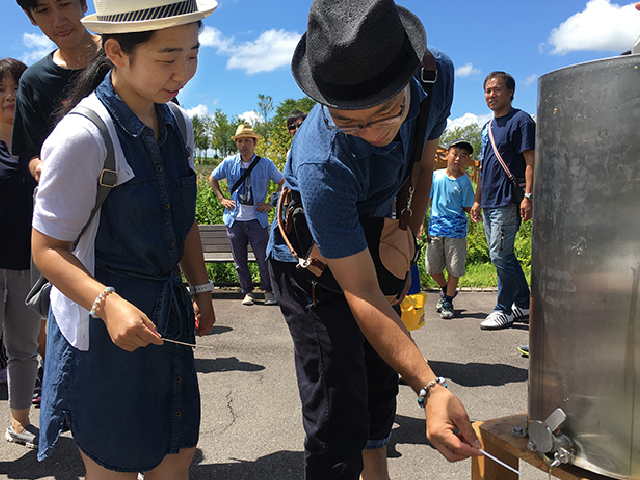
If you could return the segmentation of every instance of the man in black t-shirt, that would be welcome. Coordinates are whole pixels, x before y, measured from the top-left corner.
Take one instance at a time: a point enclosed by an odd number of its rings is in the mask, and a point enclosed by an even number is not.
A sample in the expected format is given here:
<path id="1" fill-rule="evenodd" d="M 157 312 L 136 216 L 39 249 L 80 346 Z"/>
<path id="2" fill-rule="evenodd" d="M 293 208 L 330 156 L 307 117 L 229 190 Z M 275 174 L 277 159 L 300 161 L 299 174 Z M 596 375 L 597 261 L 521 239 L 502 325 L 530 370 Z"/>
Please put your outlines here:
<path id="1" fill-rule="evenodd" d="M 79 20 L 84 17 L 87 10 L 86 0 L 16 0 L 33 25 L 39 27 L 42 32 L 56 44 L 57 49 L 40 60 L 27 69 L 20 79 L 16 99 L 11 149 L 13 156 L 28 159 L 28 168 L 35 180 L 39 181 L 43 163 L 40 159 L 40 148 L 55 126 L 57 113 L 65 101 L 70 86 L 75 78 L 95 55 L 101 41 L 100 36 L 90 34 Z M 47 318 L 42 318 L 38 337 L 39 351 L 44 362 L 45 355 Z M 34 395 L 33 404 L 38 406 L 41 399 L 38 386 Z"/>
<path id="2" fill-rule="evenodd" d="M 12 155 L 30 157 L 29 170 L 38 182 L 42 166 L 40 151 L 43 142 L 53 129 L 56 122 L 56 115 L 67 97 L 69 86 L 80 71 L 85 68 L 96 52 L 100 43 L 100 37 L 89 33 L 80 21 L 87 10 L 86 0 L 17 0 L 33 25 L 39 27 L 42 32 L 55 43 L 58 48 L 30 67 L 21 77 L 16 102 L 15 118 L 12 139 Z"/>

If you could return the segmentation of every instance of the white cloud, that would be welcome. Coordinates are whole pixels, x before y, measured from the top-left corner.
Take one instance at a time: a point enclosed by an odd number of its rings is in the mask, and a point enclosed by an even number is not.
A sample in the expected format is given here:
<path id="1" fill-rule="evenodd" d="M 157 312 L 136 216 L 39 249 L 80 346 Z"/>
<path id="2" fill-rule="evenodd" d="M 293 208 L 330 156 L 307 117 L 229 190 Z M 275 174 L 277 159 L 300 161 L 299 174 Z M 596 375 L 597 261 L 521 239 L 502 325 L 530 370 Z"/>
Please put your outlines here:
<path id="1" fill-rule="evenodd" d="M 479 115 L 469 112 L 467 112 L 462 116 L 455 119 L 454 120 L 448 119 L 447 129 L 461 128 L 475 123 L 481 127 L 488 121 L 493 118 L 493 114 L 490 113 Z"/>
<path id="2" fill-rule="evenodd" d="M 200 104 L 195 107 L 189 109 L 185 109 L 189 117 L 192 118 L 196 115 L 201 116 L 205 115 L 209 113 L 208 106 L 204 104 Z"/>
<path id="3" fill-rule="evenodd" d="M 456 68 L 455 73 L 456 77 L 467 77 L 480 74 L 481 72 L 480 70 L 473 67 L 473 63 L 471 62 L 467 62 L 464 66 Z"/>
<path id="4" fill-rule="evenodd" d="M 240 118 L 252 125 L 252 128 L 258 122 L 262 120 L 262 118 L 260 114 L 255 111 L 247 111 L 239 115 Z"/>
<path id="5" fill-rule="evenodd" d="M 297 32 L 289 32 L 282 29 L 278 30 L 272 29 L 264 32 L 255 40 L 236 45 L 234 37 L 224 37 L 220 31 L 212 27 L 205 27 L 199 38 L 202 46 L 216 48 L 218 54 L 228 56 L 227 69 L 243 69 L 249 75 L 261 72 L 267 72 L 289 65 L 300 36 Z"/>
<path id="6" fill-rule="evenodd" d="M 521 82 L 525 87 L 529 87 L 531 85 L 537 80 L 538 76 L 538 75 L 533 74 L 528 77 L 523 81 Z"/>
<path id="7" fill-rule="evenodd" d="M 43 34 L 25 33 L 23 35 L 23 43 L 27 48 L 31 50 L 26 52 L 22 55 L 21 60 L 28 65 L 40 59 L 54 50 L 56 46 L 48 37 Z"/>
<path id="8" fill-rule="evenodd" d="M 630 49 L 640 32 L 640 12 L 635 9 L 634 4 L 629 4 L 622 7 L 607 0 L 590 0 L 583 11 L 572 16 L 559 26 L 551 31 L 548 42 L 555 47 L 551 53 L 562 55 L 574 51 L 590 50 L 603 51 L 614 51 L 618 52 Z"/>
<path id="9" fill-rule="evenodd" d="M 205 26 L 199 35 L 199 41 L 202 47 L 212 47 L 216 48 L 218 53 L 227 53 L 231 51 L 233 45 L 234 39 L 233 37 L 229 38 L 225 38 L 222 33 L 217 29 L 209 26 Z"/>
<path id="10" fill-rule="evenodd" d="M 284 30 L 276 30 L 272 29 L 262 33 L 254 42 L 247 42 L 235 48 L 232 56 L 227 62 L 227 69 L 245 69 L 248 75 L 261 72 L 268 72 L 290 64 L 295 48 L 301 36 L 296 32 L 288 32 Z"/>

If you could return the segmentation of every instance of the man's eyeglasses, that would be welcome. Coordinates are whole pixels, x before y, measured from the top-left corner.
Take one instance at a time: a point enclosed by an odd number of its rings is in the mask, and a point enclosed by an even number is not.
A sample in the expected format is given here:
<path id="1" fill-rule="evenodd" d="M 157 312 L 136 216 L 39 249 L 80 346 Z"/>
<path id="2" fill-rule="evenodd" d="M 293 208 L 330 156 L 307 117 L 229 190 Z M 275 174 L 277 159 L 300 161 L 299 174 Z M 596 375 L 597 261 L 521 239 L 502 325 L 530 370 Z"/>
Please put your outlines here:
<path id="1" fill-rule="evenodd" d="M 399 123 L 403 120 L 407 98 L 409 85 L 408 83 L 404 90 L 404 95 L 402 104 L 401 104 L 399 113 L 389 117 L 377 120 L 364 124 L 359 122 L 355 125 L 351 126 L 336 124 L 334 120 L 333 125 L 330 124 L 326 114 L 325 113 L 325 106 L 321 104 L 321 110 L 326 128 L 330 130 L 337 130 L 349 134 L 356 133 L 365 128 L 375 128 L 393 125 Z"/>
<path id="2" fill-rule="evenodd" d="M 301 126 L 303 122 L 298 122 L 300 123 L 293 124 L 289 126 L 288 125 L 288 130 L 291 131 L 297 130 Z"/>

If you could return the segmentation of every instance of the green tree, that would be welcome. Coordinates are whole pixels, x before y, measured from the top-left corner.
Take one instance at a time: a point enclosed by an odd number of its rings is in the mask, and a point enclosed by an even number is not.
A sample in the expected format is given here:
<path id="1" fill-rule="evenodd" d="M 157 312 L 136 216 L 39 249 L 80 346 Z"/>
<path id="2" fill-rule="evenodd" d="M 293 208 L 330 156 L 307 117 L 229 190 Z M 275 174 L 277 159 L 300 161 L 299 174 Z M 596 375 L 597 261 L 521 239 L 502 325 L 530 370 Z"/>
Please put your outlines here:
<path id="1" fill-rule="evenodd" d="M 207 113 L 203 115 L 196 115 L 191 119 L 194 135 L 194 145 L 196 152 L 200 151 L 200 155 L 201 157 L 204 150 L 204 157 L 207 158 L 207 152 L 210 146 L 209 125 L 211 121 L 211 116 Z"/>
<path id="2" fill-rule="evenodd" d="M 232 138 L 235 133 L 237 125 L 228 121 L 227 115 L 223 113 L 221 109 L 216 109 L 209 125 L 209 129 L 211 136 L 211 147 L 223 158 L 229 155 L 236 150 L 236 146 Z"/>
<path id="3" fill-rule="evenodd" d="M 288 131 L 286 124 L 286 119 L 291 112 L 298 110 L 309 113 L 316 103 L 315 101 L 307 97 L 296 100 L 292 99 L 287 99 L 280 103 L 276 108 L 275 113 L 271 121 L 270 142 L 268 146 L 268 157 L 273 160 L 277 167 L 282 171 L 286 162 L 286 155 L 291 145 L 292 138 Z"/>

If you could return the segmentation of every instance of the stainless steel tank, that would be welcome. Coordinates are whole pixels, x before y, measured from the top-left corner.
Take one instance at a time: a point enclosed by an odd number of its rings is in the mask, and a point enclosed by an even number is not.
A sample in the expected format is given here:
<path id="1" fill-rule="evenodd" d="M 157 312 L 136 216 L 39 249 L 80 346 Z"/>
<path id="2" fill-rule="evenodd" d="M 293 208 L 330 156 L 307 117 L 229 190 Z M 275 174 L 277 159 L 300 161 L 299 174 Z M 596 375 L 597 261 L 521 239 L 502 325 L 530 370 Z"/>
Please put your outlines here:
<path id="1" fill-rule="evenodd" d="M 640 479 L 640 303 L 640 55 L 629 55 L 583 63 L 546 74 L 539 79 L 532 249 L 532 303 L 530 333 L 529 426 L 530 448 L 539 450 L 553 446 L 545 455 L 551 461 L 574 464 L 591 471 L 617 478 Z M 546 422 L 547 418 L 559 407 L 565 413 Z"/>

